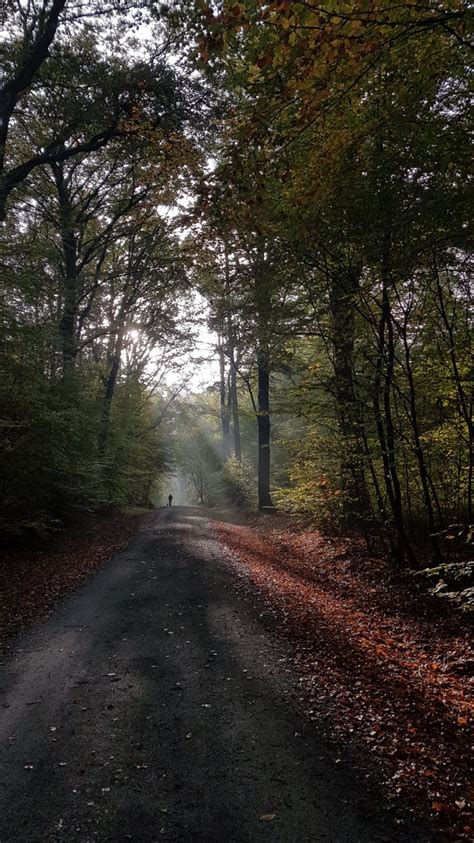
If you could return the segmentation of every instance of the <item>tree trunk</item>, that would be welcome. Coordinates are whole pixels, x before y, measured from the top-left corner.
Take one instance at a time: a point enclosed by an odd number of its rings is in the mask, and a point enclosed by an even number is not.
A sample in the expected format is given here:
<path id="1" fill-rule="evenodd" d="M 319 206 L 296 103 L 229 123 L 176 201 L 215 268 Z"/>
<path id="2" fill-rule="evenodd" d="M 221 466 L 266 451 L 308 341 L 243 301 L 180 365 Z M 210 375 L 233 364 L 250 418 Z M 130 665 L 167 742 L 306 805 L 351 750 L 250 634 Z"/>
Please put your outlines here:
<path id="1" fill-rule="evenodd" d="M 255 301 L 258 324 L 257 345 L 257 373 L 258 383 L 257 410 L 258 442 L 258 505 L 259 509 L 274 507 L 271 496 L 271 474 L 270 469 L 271 443 L 270 401 L 269 396 L 271 361 L 271 355 L 270 351 L 272 314 L 271 283 L 268 266 L 266 262 L 264 244 L 262 240 L 258 247 L 258 257 L 254 268 L 255 276 Z"/>
<path id="2" fill-rule="evenodd" d="M 226 241 L 224 250 L 225 260 L 225 286 L 228 303 L 228 307 L 226 317 L 226 321 L 228 348 L 228 353 L 230 364 L 230 384 L 229 393 L 232 415 L 234 454 L 237 460 L 241 462 L 241 447 L 240 424 L 237 384 L 237 370 L 235 356 L 235 348 L 232 315 L 230 308 L 231 294 L 231 286 L 228 245 Z"/>
<path id="3" fill-rule="evenodd" d="M 258 361 L 258 413 L 257 417 L 258 429 L 258 505 L 259 509 L 273 507 L 270 489 L 270 437 L 271 431 L 270 414 L 269 391 L 270 378 L 268 360 L 265 356 L 260 355 Z"/>
<path id="4" fill-rule="evenodd" d="M 65 379 L 72 371 L 77 352 L 76 339 L 77 307 L 77 243 L 74 229 L 73 210 L 67 184 L 64 175 L 64 168 L 62 164 L 52 164 L 52 169 L 57 190 L 59 205 L 60 234 L 62 242 L 64 258 L 64 284 L 62 314 L 59 324 L 59 333 L 63 365 L 63 375 Z"/>
<path id="5" fill-rule="evenodd" d="M 234 350 L 232 346 L 230 353 L 231 366 L 230 377 L 230 392 L 232 412 L 233 435 L 234 449 L 234 454 L 236 459 L 241 463 L 241 445 L 240 422 L 237 383 L 237 373 L 234 355 Z"/>
<path id="6" fill-rule="evenodd" d="M 225 462 L 230 456 L 231 451 L 230 444 L 230 407 L 227 398 L 225 363 L 224 349 L 221 338 L 219 338 L 218 351 L 219 356 L 220 378 L 220 414 L 222 430 L 223 452 L 223 458 Z"/>
<path id="7" fill-rule="evenodd" d="M 402 563 L 406 558 L 411 565 L 415 566 L 416 560 L 406 533 L 404 522 L 401 488 L 396 461 L 396 437 L 393 419 L 391 394 L 395 367 L 395 349 L 391 307 L 389 294 L 390 274 L 390 230 L 386 231 L 382 265 L 382 297 L 379 333 L 377 372 L 374 387 L 374 406 L 377 428 L 382 454 L 385 483 L 391 507 L 396 535 L 394 550 L 396 558 Z M 379 392 L 382 388 L 383 418 L 379 401 Z"/>
<path id="8" fill-rule="evenodd" d="M 367 524 L 372 515 L 372 506 L 364 470 L 364 463 L 367 457 L 364 445 L 365 440 L 360 406 L 356 394 L 354 379 L 354 348 L 355 336 L 354 297 L 358 291 L 359 273 L 352 272 L 332 282 L 330 288 L 330 303 L 332 319 L 335 379 L 335 394 L 339 419 L 339 425 L 343 441 L 343 456 L 341 468 L 343 491 L 343 501 L 345 516 L 352 521 L 354 517 L 360 524 Z"/>
<path id="9" fill-rule="evenodd" d="M 413 433 L 415 448 L 415 453 L 418 464 L 419 471 L 428 521 L 428 525 L 432 550 L 433 560 L 438 566 L 442 561 L 441 553 L 435 533 L 437 528 L 435 521 L 434 510 L 430 492 L 429 479 L 429 475 L 423 451 L 418 419 L 418 415 L 414 381 L 409 344 L 407 334 L 407 328 L 405 324 L 400 330 L 402 337 L 404 348 L 406 372 L 409 389 L 410 420 Z"/>
<path id="10" fill-rule="evenodd" d="M 15 75 L 6 81 L 0 88 L 0 221 L 5 218 L 5 206 L 8 195 L 12 188 L 17 184 L 18 180 L 12 180 L 5 176 L 4 165 L 10 122 L 17 103 L 21 95 L 31 84 L 36 74 L 49 54 L 49 49 L 55 37 L 61 13 L 66 5 L 66 0 L 53 0 L 48 12 L 36 16 L 39 23 L 36 33 L 29 32 L 29 43 L 24 43 L 19 55 L 23 55 L 23 59 Z"/>
<path id="11" fill-rule="evenodd" d="M 117 336 L 113 353 L 110 360 L 110 367 L 105 386 L 105 391 L 103 401 L 98 445 L 100 454 L 102 455 L 106 452 L 110 420 L 110 413 L 116 385 L 121 363 L 121 355 L 123 347 L 123 342 L 125 327 L 123 323 L 119 329 Z"/>
<path id="12" fill-rule="evenodd" d="M 449 318 L 435 253 L 433 251 L 433 259 L 437 293 L 441 318 L 448 338 L 449 353 L 458 400 L 458 411 L 467 428 L 468 446 L 467 489 L 467 499 L 466 506 L 468 519 L 471 523 L 474 517 L 473 498 L 474 452 L 473 396 L 471 389 L 470 394 L 466 394 L 460 373 L 458 363 L 455 338 L 452 323 Z"/>

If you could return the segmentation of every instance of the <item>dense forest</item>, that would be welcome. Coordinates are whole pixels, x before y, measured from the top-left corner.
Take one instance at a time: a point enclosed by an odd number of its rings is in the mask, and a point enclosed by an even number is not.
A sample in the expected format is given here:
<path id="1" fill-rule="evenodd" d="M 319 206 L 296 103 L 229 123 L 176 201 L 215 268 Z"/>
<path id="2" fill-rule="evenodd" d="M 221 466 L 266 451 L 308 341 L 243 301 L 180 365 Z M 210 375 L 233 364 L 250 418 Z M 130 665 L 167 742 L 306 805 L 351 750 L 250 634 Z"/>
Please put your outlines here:
<path id="1" fill-rule="evenodd" d="M 385 547 L 395 562 L 415 567 L 462 558 L 473 518 L 472 290 L 469 285 L 470 257 L 469 29 L 468 4 L 462 0 L 425 3 L 361 0 L 345 3 L 180 0 L 176 2 L 65 0 L 10 1 L 3 5 L 2 81 L 0 107 L 1 288 L 0 292 L 1 526 L 6 535 L 42 534 L 68 523 L 79 513 L 158 504 L 171 484 L 181 502 L 286 510 L 333 531 L 360 533 Z M 214 362 L 195 362 L 208 386 L 195 387 L 189 364 L 204 332 L 213 347 Z"/>

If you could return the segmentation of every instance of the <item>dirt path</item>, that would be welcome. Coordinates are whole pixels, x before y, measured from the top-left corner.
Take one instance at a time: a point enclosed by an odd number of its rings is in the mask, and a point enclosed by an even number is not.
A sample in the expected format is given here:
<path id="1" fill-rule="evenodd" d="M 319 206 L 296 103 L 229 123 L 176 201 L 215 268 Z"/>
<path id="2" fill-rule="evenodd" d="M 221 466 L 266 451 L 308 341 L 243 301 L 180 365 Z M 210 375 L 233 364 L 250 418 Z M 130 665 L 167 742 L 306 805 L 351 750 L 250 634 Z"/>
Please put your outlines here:
<path id="1" fill-rule="evenodd" d="M 49 619 L 13 641 L 2 661 L 0 684 L 0 843 L 42 841 L 220 841 L 389 841 L 429 841 L 429 836 L 399 825 L 378 794 L 366 792 L 364 781 L 315 736 L 292 702 L 295 678 L 283 667 L 287 655 L 283 648 L 260 624 L 251 601 L 235 590 L 233 576 L 222 563 L 222 550 L 210 536 L 207 523 L 198 510 L 176 508 L 158 511 L 155 521 L 81 589 L 64 601 Z"/>

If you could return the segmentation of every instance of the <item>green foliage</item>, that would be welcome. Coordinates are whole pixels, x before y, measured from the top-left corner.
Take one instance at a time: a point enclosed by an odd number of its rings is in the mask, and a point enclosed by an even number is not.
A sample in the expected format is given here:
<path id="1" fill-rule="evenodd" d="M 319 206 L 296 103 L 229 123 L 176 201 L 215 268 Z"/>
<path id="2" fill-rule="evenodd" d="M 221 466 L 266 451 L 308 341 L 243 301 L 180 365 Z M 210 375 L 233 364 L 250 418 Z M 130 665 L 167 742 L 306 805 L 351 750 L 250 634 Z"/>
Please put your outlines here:
<path id="1" fill-rule="evenodd" d="M 136 378 L 131 378 L 118 386 L 112 410 L 106 451 L 100 458 L 100 505 L 105 508 L 125 508 L 135 505 L 148 507 L 154 498 L 156 482 L 169 466 L 159 430 L 153 428 L 154 409 L 152 403 Z"/>
<path id="2" fill-rule="evenodd" d="M 132 62 L 133 44 L 114 18 L 108 42 L 72 17 L 21 91 L 18 86 L 4 125 L 3 201 L 12 201 L 1 242 L 0 343 L 2 430 L 6 446 L 1 457 L 3 526 L 10 530 L 53 526 L 77 509 L 145 505 L 153 498 L 164 471 L 177 471 L 191 500 L 208 504 L 254 505 L 253 479 L 257 474 L 260 505 L 271 503 L 269 454 L 278 505 L 339 529 L 357 528 L 384 536 L 396 559 L 414 564 L 428 541 L 433 562 L 450 564 L 457 548 L 443 534 L 446 523 L 471 523 L 474 462 L 472 407 L 472 304 L 469 223 L 469 76 L 465 35 L 467 4 L 453 1 L 436 10 L 404 4 L 370 12 L 361 1 L 344 11 L 292 3 L 212 3 L 179 0 L 163 10 L 152 4 L 159 32 L 189 37 L 188 63 L 206 75 L 214 117 L 196 149 L 184 82 L 152 56 Z M 168 411 L 165 395 L 152 395 L 172 363 L 175 348 L 190 343 L 182 308 L 184 290 L 192 283 L 210 301 L 210 327 L 218 334 L 219 382 Z M 12 35 L 5 48 L 8 78 L 17 79 L 26 30 L 19 12 L 11 11 Z M 195 188 L 196 202 L 181 218 L 160 214 Z"/>
<path id="3" fill-rule="evenodd" d="M 222 486 L 224 499 L 230 504 L 238 507 L 247 508 L 256 506 L 256 499 L 255 490 L 251 468 L 247 462 L 243 460 L 239 462 L 235 457 L 231 457 L 225 461 L 222 471 Z"/>
<path id="4" fill-rule="evenodd" d="M 474 562 L 469 560 L 464 562 L 446 563 L 414 573 L 416 577 L 427 582 L 429 592 L 435 597 L 447 602 L 462 612 L 472 614 L 474 610 Z"/>
<path id="5" fill-rule="evenodd" d="M 421 10 L 405 6 L 395 25 L 389 9 L 362 22 L 362 4 L 341 15 L 287 3 L 264 5 L 241 3 L 237 13 L 226 3 L 221 15 L 197 14 L 190 23 L 197 35 L 197 51 L 210 79 L 219 81 L 232 105 L 224 108 L 218 161 L 199 205 L 217 242 L 225 236 L 236 280 L 226 292 L 250 364 L 244 368 L 249 386 L 255 388 L 255 343 L 263 335 L 273 381 L 273 424 L 281 413 L 308 421 L 300 443 L 282 433 L 273 447 L 273 471 L 279 487 L 275 497 L 281 505 L 342 529 L 355 527 L 385 535 L 395 558 L 413 564 L 425 541 L 435 562 L 442 557 L 438 531 L 448 521 L 472 518 L 473 438 L 472 407 L 472 294 L 469 290 L 469 110 L 467 44 L 463 36 L 467 6 L 445 10 L 425 29 Z M 266 308 L 262 325 L 255 324 L 260 302 L 250 308 L 248 293 L 262 278 L 262 267 L 272 269 L 265 279 Z M 287 400 L 280 401 L 279 368 L 286 365 L 289 379 Z M 444 15 L 454 15 L 455 28 L 446 30 Z M 299 356 L 285 357 L 295 342 L 300 344 Z M 406 37 L 394 38 L 394 26 L 405 29 Z"/>
<path id="6" fill-rule="evenodd" d="M 288 472 L 288 483 L 286 487 L 277 488 L 274 495 L 276 503 L 287 511 L 297 514 L 304 514 L 316 523 L 332 528 L 342 527 L 343 519 L 343 501 L 341 489 L 339 466 L 340 454 L 334 446 L 334 440 L 316 428 L 310 427 L 301 442 L 287 442 L 290 455 L 290 468 Z"/>
<path id="7" fill-rule="evenodd" d="M 0 456 L 0 525 L 4 533 L 42 532 L 59 527 L 81 509 L 97 510 L 150 504 L 167 461 L 156 413 L 156 388 L 172 361 L 176 346 L 189 341 L 188 332 L 177 325 L 186 277 L 186 261 L 173 225 L 159 210 L 172 203 L 198 161 L 189 138 L 184 137 L 186 86 L 177 84 L 175 71 L 161 63 L 130 60 L 130 41 L 120 29 L 119 16 L 110 21 L 110 41 L 106 49 L 100 30 L 82 23 L 89 7 L 75 20 L 72 7 L 68 32 L 61 30 L 25 87 L 11 102 L 15 119 L 4 121 L 6 158 L 0 157 L 0 205 L 10 193 L 10 204 L 0 239 L 0 408 L 3 447 Z M 20 71 L 28 15 L 33 31 L 44 24 L 30 7 L 19 16 L 12 12 L 11 37 L 4 43 L 13 89 Z"/>
<path id="8" fill-rule="evenodd" d="M 56 379 L 38 378 L 38 371 L 27 366 L 26 337 L 23 333 L 23 360 L 2 357 L 3 368 L 0 394 L 2 439 L 4 443 L 0 456 L 1 496 L 2 501 L 0 527 L 3 534 L 20 534 L 26 531 L 42 533 L 56 528 L 69 519 L 79 510 L 113 508 L 134 504 L 149 504 L 156 476 L 163 468 L 163 458 L 159 434 L 148 429 L 152 416 L 152 403 L 147 397 L 139 396 L 138 384 L 125 382 L 119 389 L 111 421 L 110 441 L 105 455 L 99 455 L 98 432 L 101 414 L 97 375 L 92 368 L 80 373 L 66 386 Z M 35 347 L 29 347 L 28 356 L 33 363 Z"/>

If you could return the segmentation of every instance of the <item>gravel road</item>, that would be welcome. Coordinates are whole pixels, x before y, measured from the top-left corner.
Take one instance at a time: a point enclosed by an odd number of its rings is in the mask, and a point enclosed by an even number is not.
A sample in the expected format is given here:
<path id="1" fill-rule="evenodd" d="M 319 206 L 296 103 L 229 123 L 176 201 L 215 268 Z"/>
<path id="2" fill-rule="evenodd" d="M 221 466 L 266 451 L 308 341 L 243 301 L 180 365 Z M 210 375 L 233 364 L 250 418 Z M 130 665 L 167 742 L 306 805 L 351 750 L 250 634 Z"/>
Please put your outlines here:
<path id="1" fill-rule="evenodd" d="M 429 837 L 399 828 L 381 797 L 366 791 L 365 782 L 318 737 L 296 709 L 294 679 L 286 666 L 286 645 L 262 626 L 250 599 L 235 587 L 235 578 L 199 509 L 175 507 L 158 511 L 133 543 L 61 604 L 48 619 L 12 641 L 0 659 L 0 843 L 43 841 L 114 841 L 220 841 L 284 841 L 288 843 L 307 841 L 427 841 Z"/>

